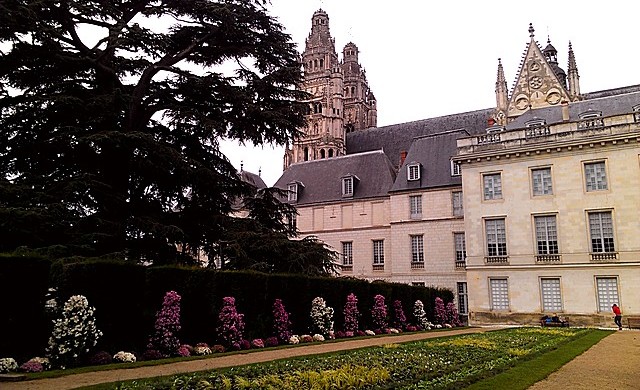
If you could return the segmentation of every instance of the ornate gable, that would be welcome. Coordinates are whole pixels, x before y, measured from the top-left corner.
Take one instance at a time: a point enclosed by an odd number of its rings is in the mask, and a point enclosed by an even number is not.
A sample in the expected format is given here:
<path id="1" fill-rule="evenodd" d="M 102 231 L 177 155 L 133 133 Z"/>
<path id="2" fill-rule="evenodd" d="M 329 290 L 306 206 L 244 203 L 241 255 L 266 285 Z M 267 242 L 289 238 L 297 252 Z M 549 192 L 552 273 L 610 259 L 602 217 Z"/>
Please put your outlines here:
<path id="1" fill-rule="evenodd" d="M 534 29 L 530 23 L 529 30 L 531 39 L 526 49 L 516 81 L 510 96 L 507 116 L 510 118 L 516 117 L 532 108 L 538 108 L 551 106 L 560 104 L 563 101 L 571 101 L 568 93 L 564 85 L 560 82 L 553 69 L 546 59 L 540 48 L 534 38 Z"/>

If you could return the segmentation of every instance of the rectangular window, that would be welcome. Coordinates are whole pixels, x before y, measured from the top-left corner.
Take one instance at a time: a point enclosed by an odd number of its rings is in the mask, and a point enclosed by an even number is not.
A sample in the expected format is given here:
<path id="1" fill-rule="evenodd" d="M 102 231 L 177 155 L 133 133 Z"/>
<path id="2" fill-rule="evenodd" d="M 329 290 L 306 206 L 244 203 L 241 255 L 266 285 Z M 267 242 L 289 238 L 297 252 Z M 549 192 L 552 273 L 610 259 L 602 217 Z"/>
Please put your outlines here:
<path id="1" fill-rule="evenodd" d="M 560 286 L 560 278 L 541 278 L 541 289 L 543 312 L 555 312 L 562 311 L 562 302 Z"/>
<path id="2" fill-rule="evenodd" d="M 408 172 L 408 180 L 410 181 L 419 180 L 420 178 L 420 164 L 416 163 L 414 163 L 407 166 Z"/>
<path id="3" fill-rule="evenodd" d="M 533 194 L 534 196 L 549 195 L 553 194 L 552 186 L 551 173 L 551 168 L 542 168 L 538 169 L 532 169 L 532 178 Z"/>
<path id="4" fill-rule="evenodd" d="M 420 195 L 417 195 L 413 196 L 409 196 L 410 210 L 410 219 L 421 219 L 422 217 L 422 196 Z"/>
<path id="5" fill-rule="evenodd" d="M 298 212 L 294 211 L 290 213 L 289 213 L 287 218 L 288 222 L 289 229 L 292 231 L 297 231 L 297 213 Z"/>
<path id="6" fill-rule="evenodd" d="M 345 177 L 347 178 L 342 178 L 342 196 L 353 196 L 353 178 L 351 177 Z"/>
<path id="7" fill-rule="evenodd" d="M 460 191 L 455 191 L 453 192 L 452 193 L 452 200 L 453 216 L 460 217 L 464 216 L 463 199 L 463 193 Z"/>
<path id="8" fill-rule="evenodd" d="M 468 313 L 468 299 L 467 282 L 457 282 L 458 302 L 458 310 L 460 314 L 467 315 Z"/>
<path id="9" fill-rule="evenodd" d="M 496 279 L 498 278 L 490 278 L 490 294 L 491 310 L 509 310 L 508 284 L 508 280 L 505 278 Z"/>
<path id="10" fill-rule="evenodd" d="M 351 242 L 342 242 L 342 264 L 345 265 L 349 265 L 349 266 L 353 264 L 353 243 Z"/>
<path id="11" fill-rule="evenodd" d="M 486 241 L 487 247 L 487 256 L 507 256 L 506 236 L 505 219 L 501 218 L 502 219 L 491 219 L 485 220 Z"/>
<path id="12" fill-rule="evenodd" d="M 618 289 L 616 277 L 597 277 L 596 280 L 597 289 L 598 307 L 598 312 L 611 312 L 611 308 L 614 303 L 619 305 Z"/>
<path id="13" fill-rule="evenodd" d="M 424 261 L 423 235 L 411 235 L 411 237 L 412 263 L 423 263 Z"/>
<path id="14" fill-rule="evenodd" d="M 608 189 L 606 173 L 605 166 L 605 161 L 590 163 L 584 163 L 586 186 L 586 191 L 588 192 Z"/>
<path id="15" fill-rule="evenodd" d="M 373 264 L 375 265 L 379 265 L 384 264 L 384 240 L 373 240 Z"/>
<path id="16" fill-rule="evenodd" d="M 293 202 L 297 201 L 297 184 L 293 183 L 295 184 L 289 184 L 288 187 L 288 201 L 292 201 Z"/>
<path id="17" fill-rule="evenodd" d="M 465 233 L 454 233 L 455 255 L 455 266 L 458 268 L 466 266 L 466 252 Z"/>
<path id="18" fill-rule="evenodd" d="M 451 176 L 460 176 L 461 174 L 461 164 L 458 162 L 451 160 Z"/>
<path id="19" fill-rule="evenodd" d="M 591 238 L 591 250 L 593 253 L 604 252 L 615 252 L 612 217 L 612 213 L 609 211 L 604 212 L 593 212 L 588 214 L 590 234 Z"/>
<path id="20" fill-rule="evenodd" d="M 556 216 L 552 215 L 553 216 L 535 216 L 534 219 L 536 235 L 537 251 L 538 255 L 558 254 L 558 245 L 556 221 Z"/>
<path id="21" fill-rule="evenodd" d="M 502 199 L 501 174 L 497 173 L 495 174 L 489 174 L 483 175 L 483 188 L 484 200 L 489 200 Z"/>

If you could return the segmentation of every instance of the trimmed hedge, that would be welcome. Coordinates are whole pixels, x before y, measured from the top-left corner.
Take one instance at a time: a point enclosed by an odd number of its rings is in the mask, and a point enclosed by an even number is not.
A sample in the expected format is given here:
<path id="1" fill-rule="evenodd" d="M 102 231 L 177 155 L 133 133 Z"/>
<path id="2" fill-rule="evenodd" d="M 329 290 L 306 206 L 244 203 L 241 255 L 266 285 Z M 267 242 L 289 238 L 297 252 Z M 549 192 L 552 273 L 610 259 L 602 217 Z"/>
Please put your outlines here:
<path id="1" fill-rule="evenodd" d="M 181 342 L 193 344 L 200 342 L 219 343 L 216 337 L 217 318 L 224 296 L 235 296 L 238 312 L 245 314 L 245 339 L 265 338 L 273 335 L 272 305 L 277 298 L 282 299 L 293 326 L 293 333 L 302 334 L 311 332 L 310 311 L 313 298 L 320 296 L 335 310 L 334 319 L 336 330 L 342 329 L 343 323 L 342 313 L 348 294 L 353 293 L 358 297 L 361 330 L 369 327 L 373 297 L 377 294 L 384 294 L 390 314 L 394 299 L 401 299 L 406 316 L 412 320 L 413 303 L 418 299 L 422 300 L 429 318 L 434 319 L 434 300 L 439 295 L 446 303 L 454 299 L 450 290 L 411 286 L 406 284 L 373 282 L 351 278 L 329 278 L 233 271 L 223 271 L 172 266 L 149 267 L 118 261 L 93 260 L 81 262 L 57 261 L 51 268 L 48 261 L 32 260 L 21 263 L 15 259 L 10 263 L 0 261 L 0 275 L 12 279 L 28 279 L 20 293 L 28 294 L 28 301 L 19 301 L 5 307 L 18 322 L 3 332 L 3 338 L 15 344 L 0 350 L 8 352 L 6 356 L 23 356 L 27 358 L 43 353 L 50 330 L 50 322 L 43 317 L 43 304 L 50 273 L 52 285 L 58 287 L 58 302 L 61 306 L 71 295 L 86 295 L 90 305 L 96 308 L 95 314 L 98 327 L 104 334 L 95 350 L 117 351 L 124 350 L 142 353 L 154 326 L 155 314 L 161 307 L 164 294 L 172 289 L 181 295 Z M 18 296 L 15 289 L 7 289 L 6 296 Z M 18 346 L 26 351 L 18 355 Z"/>
<path id="2" fill-rule="evenodd" d="M 51 328 L 51 319 L 47 317 L 44 309 L 45 299 L 49 284 L 49 278 L 51 263 L 47 260 L 36 256 L 0 255 L 0 318 L 0 357 L 14 357 L 21 362 L 43 352 L 46 346 Z"/>

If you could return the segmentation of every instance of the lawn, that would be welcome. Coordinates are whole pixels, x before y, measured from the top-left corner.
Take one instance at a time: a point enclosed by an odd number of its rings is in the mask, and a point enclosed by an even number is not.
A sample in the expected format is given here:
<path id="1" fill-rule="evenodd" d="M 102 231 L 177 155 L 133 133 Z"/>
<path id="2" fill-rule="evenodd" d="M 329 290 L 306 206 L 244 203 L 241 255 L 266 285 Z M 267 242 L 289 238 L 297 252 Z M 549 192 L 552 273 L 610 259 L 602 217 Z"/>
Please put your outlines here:
<path id="1" fill-rule="evenodd" d="M 329 354 L 283 360 L 210 371 L 147 379 L 90 387 L 94 389 L 227 389 L 347 389 L 353 388 L 372 389 L 458 389 L 470 386 L 474 389 L 524 389 L 556 370 L 611 332 L 589 329 L 573 329 L 518 328 L 477 334 L 456 336 L 399 344 L 393 344 Z"/>

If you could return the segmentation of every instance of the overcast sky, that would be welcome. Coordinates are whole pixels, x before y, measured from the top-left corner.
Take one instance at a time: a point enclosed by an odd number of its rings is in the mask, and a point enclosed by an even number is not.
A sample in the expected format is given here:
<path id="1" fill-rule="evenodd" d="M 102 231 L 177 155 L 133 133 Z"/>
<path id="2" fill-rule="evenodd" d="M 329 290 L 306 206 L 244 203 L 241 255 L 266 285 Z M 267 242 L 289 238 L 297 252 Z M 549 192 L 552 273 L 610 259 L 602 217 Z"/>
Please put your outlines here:
<path id="1" fill-rule="evenodd" d="M 572 42 L 580 77 L 580 86 L 583 93 L 640 83 L 639 61 L 640 57 L 638 24 L 640 1 L 532 1 L 528 2 L 496 1 L 438 1 L 398 0 L 388 1 L 341 0 L 272 0 L 271 14 L 279 19 L 301 52 L 311 28 L 311 16 L 320 7 L 329 14 L 330 30 L 340 59 L 343 46 L 351 40 L 360 50 L 359 62 L 365 68 L 369 85 L 376 96 L 378 108 L 378 126 L 382 126 L 486 108 L 495 106 L 495 86 L 498 58 L 502 59 L 509 89 L 513 85 L 525 47 L 529 40 L 528 25 L 533 22 L 536 40 L 544 47 L 549 36 L 558 53 L 559 65 L 567 71 L 568 41 Z M 266 185 L 273 185 L 282 174 L 283 146 L 266 146 L 262 148 L 241 147 L 235 142 L 223 142 L 222 150 L 237 168 L 244 162 L 244 169 L 256 173 L 260 168 Z"/>

